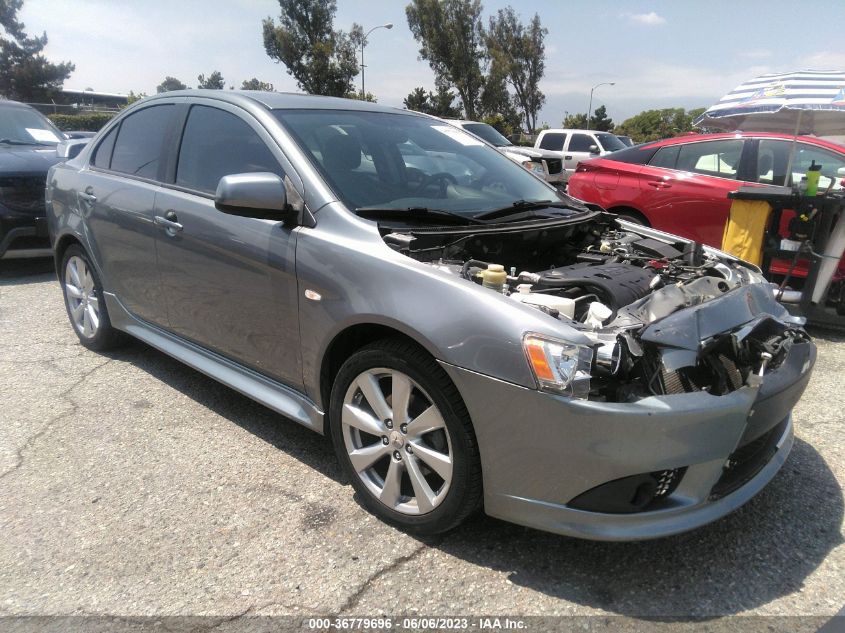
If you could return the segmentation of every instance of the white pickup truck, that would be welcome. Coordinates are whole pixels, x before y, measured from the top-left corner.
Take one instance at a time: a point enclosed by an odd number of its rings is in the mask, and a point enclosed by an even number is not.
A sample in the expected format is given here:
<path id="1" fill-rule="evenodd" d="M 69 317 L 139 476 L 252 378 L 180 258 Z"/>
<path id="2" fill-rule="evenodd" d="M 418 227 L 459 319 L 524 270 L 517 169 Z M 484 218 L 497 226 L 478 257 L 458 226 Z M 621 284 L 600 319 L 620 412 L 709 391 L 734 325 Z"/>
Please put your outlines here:
<path id="1" fill-rule="evenodd" d="M 541 131 L 535 142 L 535 150 L 550 152 L 555 156 L 562 159 L 564 164 L 563 180 L 568 182 L 569 176 L 574 173 L 577 166 L 582 160 L 604 155 L 618 150 L 625 149 L 626 145 L 616 136 L 608 132 L 578 129 L 551 129 Z"/>

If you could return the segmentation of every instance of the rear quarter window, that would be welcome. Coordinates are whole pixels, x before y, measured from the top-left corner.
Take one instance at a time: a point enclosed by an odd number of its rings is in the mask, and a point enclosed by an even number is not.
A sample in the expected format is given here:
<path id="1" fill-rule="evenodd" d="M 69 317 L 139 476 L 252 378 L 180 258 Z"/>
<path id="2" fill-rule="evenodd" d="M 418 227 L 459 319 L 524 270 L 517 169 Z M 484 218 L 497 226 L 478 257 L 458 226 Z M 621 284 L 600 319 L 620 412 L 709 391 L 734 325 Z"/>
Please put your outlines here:
<path id="1" fill-rule="evenodd" d="M 170 103 L 145 108 L 128 116 L 121 122 L 115 143 L 110 166 L 111 170 L 150 179 L 157 179 L 164 139 L 171 121 L 174 108 Z"/>
<path id="2" fill-rule="evenodd" d="M 617 151 L 605 156 L 605 158 L 616 161 L 631 164 L 636 164 L 641 165 L 649 163 L 649 162 L 658 150 L 656 147 L 638 146 Z"/>

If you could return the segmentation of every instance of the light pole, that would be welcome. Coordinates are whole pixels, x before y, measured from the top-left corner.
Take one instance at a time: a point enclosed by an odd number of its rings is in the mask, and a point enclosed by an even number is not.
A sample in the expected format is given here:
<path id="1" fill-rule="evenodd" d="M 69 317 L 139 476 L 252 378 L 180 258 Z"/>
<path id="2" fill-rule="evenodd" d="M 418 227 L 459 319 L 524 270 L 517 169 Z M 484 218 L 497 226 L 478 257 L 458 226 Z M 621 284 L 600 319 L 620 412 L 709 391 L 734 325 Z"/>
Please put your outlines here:
<path id="1" fill-rule="evenodd" d="M 590 96 L 589 105 L 587 115 L 587 129 L 590 130 L 590 122 L 592 110 L 592 105 L 593 93 L 595 89 L 603 85 L 615 86 L 615 82 L 603 82 L 605 83 L 600 83 L 596 85 L 591 89 Z"/>
<path id="2" fill-rule="evenodd" d="M 361 41 L 361 70 L 362 84 L 361 99 L 366 101 L 365 80 L 364 49 L 367 41 L 367 37 L 375 30 L 380 28 L 393 29 L 393 23 L 387 23 L 385 24 L 374 27 L 368 31 Z"/>

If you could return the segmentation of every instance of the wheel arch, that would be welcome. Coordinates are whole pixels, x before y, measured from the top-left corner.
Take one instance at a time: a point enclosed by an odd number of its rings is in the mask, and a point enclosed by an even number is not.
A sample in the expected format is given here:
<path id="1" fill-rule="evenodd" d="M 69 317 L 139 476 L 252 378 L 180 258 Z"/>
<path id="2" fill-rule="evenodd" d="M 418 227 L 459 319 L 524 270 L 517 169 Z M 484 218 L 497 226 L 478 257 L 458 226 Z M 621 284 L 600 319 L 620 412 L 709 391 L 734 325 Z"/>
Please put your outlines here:
<path id="1" fill-rule="evenodd" d="M 629 205 L 616 205 L 607 209 L 608 212 L 620 215 L 629 215 L 638 218 L 642 221 L 644 226 L 651 227 L 652 224 L 645 214 L 641 210 Z"/>
<path id="2" fill-rule="evenodd" d="M 436 356 L 428 345 L 406 332 L 384 323 L 368 322 L 359 322 L 345 327 L 334 336 L 326 348 L 320 364 L 319 382 L 321 405 L 327 411 L 329 405 L 333 383 L 343 363 L 357 351 L 374 342 L 385 339 L 397 339 L 405 341 L 415 346 L 436 360 Z M 330 432 L 329 425 L 324 422 L 324 431 L 327 436 Z"/>
<path id="3" fill-rule="evenodd" d="M 81 240 L 75 235 L 71 233 L 65 233 L 56 239 L 54 247 L 54 263 L 57 275 L 60 279 L 62 274 L 61 269 L 62 261 L 67 250 L 71 245 L 76 244 L 88 252 Z"/>

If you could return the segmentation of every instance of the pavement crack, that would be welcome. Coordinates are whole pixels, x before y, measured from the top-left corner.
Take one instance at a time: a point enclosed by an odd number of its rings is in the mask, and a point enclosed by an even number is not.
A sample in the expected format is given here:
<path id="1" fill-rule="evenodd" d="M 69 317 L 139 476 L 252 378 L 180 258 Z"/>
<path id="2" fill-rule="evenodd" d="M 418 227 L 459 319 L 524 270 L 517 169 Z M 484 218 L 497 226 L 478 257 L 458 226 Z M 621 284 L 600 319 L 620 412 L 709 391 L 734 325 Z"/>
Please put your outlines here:
<path id="1" fill-rule="evenodd" d="M 407 555 L 397 558 L 386 566 L 379 569 L 368 577 L 343 603 L 338 611 L 338 615 L 343 614 L 357 606 L 363 596 L 370 587 L 374 583 L 382 577 L 399 569 L 416 558 L 425 550 L 430 547 L 425 543 L 420 543 L 420 545 Z"/>
<path id="2" fill-rule="evenodd" d="M 25 460 L 24 453 L 40 438 L 50 431 L 60 421 L 71 416 L 77 412 L 79 405 L 72 399 L 71 395 L 73 391 L 95 372 L 112 362 L 113 359 L 109 358 L 84 373 L 73 383 L 57 395 L 57 398 L 66 400 L 71 405 L 71 409 L 50 419 L 43 425 L 41 429 L 27 438 L 23 444 L 16 450 L 15 455 L 16 463 L 2 473 L 0 473 L 0 480 L 17 471 L 23 466 Z"/>

